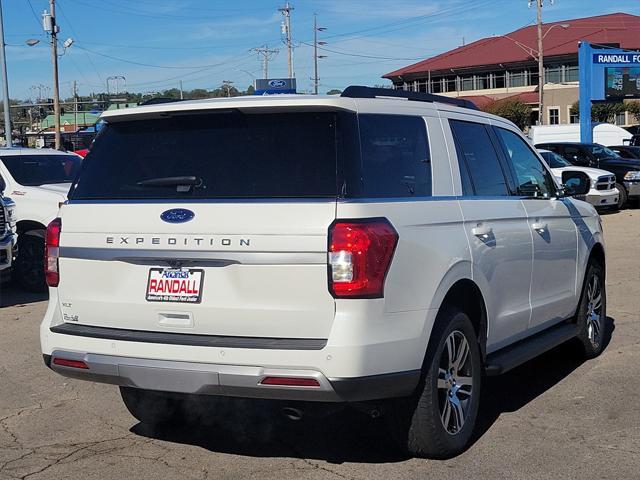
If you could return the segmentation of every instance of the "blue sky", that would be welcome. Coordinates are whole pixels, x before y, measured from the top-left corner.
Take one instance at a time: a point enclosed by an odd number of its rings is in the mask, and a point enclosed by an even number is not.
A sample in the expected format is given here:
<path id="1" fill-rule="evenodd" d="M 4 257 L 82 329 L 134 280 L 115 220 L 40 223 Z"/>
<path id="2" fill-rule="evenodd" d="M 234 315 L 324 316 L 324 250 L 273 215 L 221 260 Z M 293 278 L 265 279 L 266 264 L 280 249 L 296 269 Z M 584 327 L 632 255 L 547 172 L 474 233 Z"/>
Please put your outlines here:
<path id="1" fill-rule="evenodd" d="M 232 2 L 216 0 L 57 0 L 61 41 L 71 36 L 76 42 L 60 60 L 61 96 L 71 96 L 71 81 L 77 80 L 81 94 L 105 91 L 107 76 L 125 75 L 128 91 L 148 92 L 177 87 L 181 78 L 185 89 L 218 87 L 224 79 L 233 81 L 238 88 L 245 89 L 261 71 L 259 59 L 249 49 L 266 44 L 281 51 L 270 64 L 270 77 L 287 76 L 287 56 L 280 34 L 281 15 L 276 9 L 284 3 L 277 0 L 248 0 Z M 535 9 L 528 9 L 526 0 L 293 0 L 292 29 L 295 45 L 294 64 L 300 90 L 310 89 L 313 72 L 312 48 L 307 45 L 313 38 L 313 14 L 317 12 L 319 25 L 328 28 L 320 36 L 327 44 L 326 59 L 320 60 L 321 92 L 354 84 L 383 84 L 382 74 L 411 63 L 483 37 L 509 32 L 535 21 Z M 50 50 L 41 26 L 40 14 L 48 7 L 48 0 L 4 0 L 3 4 L 11 98 L 33 98 L 33 85 L 51 86 Z M 640 0 L 556 0 L 553 6 L 546 1 L 544 20 L 551 21 L 617 12 L 640 14 Z M 23 45 L 28 38 L 39 38 L 41 43 L 33 47 Z"/>

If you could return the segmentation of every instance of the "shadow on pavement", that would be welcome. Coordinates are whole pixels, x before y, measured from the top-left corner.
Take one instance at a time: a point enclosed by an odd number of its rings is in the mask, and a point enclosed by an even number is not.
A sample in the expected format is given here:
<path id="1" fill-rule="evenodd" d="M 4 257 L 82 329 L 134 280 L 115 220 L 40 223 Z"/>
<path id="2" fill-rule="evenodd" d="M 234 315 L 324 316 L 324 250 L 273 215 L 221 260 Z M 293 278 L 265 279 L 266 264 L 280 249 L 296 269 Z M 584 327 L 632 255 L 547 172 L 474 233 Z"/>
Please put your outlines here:
<path id="1" fill-rule="evenodd" d="M 404 461 L 408 459 L 395 450 L 382 419 L 374 420 L 354 409 L 346 408 L 323 417 L 317 416 L 306 417 L 299 421 L 289 421 L 280 413 L 284 403 L 255 400 L 208 397 L 197 397 L 186 410 L 197 413 L 186 424 L 158 429 L 139 423 L 131 428 L 132 432 L 141 436 L 172 442 L 197 446 L 215 452 L 256 457 L 286 457 L 323 460 L 335 464 L 346 462 L 387 463 Z M 575 345 L 567 343 L 501 376 L 485 377 L 477 426 L 472 444 L 484 435 L 503 413 L 517 411 L 564 379 L 583 363 Z M 607 318 L 606 349 L 613 331 L 613 319 Z"/>
<path id="2" fill-rule="evenodd" d="M 13 283 L 2 283 L 0 286 L 0 307 L 18 306 L 36 302 L 44 301 L 48 300 L 48 292 L 38 293 L 34 293 L 25 291 Z"/>

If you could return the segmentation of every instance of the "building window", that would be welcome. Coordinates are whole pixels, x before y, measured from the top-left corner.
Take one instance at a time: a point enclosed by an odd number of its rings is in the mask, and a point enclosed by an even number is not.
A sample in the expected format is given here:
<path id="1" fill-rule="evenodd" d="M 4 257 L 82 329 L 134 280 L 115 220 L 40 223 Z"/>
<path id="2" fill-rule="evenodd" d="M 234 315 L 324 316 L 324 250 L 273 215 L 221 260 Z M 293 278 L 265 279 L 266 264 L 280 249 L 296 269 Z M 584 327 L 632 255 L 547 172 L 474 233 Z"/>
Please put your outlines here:
<path id="1" fill-rule="evenodd" d="M 427 82 L 424 80 L 419 80 L 417 83 L 419 92 L 427 92 Z"/>
<path id="2" fill-rule="evenodd" d="M 506 74 L 504 73 L 497 73 L 499 74 L 494 74 L 493 81 L 493 88 L 505 88 L 506 86 Z"/>
<path id="3" fill-rule="evenodd" d="M 626 123 L 626 112 L 622 112 L 617 114 L 616 113 L 615 121 L 615 125 L 619 125 L 619 126 L 627 124 Z"/>
<path id="4" fill-rule="evenodd" d="M 518 72 L 514 73 L 509 74 L 509 86 L 512 87 L 519 87 L 526 86 L 526 72 Z"/>
<path id="5" fill-rule="evenodd" d="M 579 122 L 579 114 L 577 113 L 572 113 L 571 110 L 572 107 L 570 106 L 567 107 L 567 112 L 569 120 L 569 123 L 574 124 L 580 123 Z"/>
<path id="6" fill-rule="evenodd" d="M 447 92 L 455 92 L 456 90 L 456 77 L 448 77 L 444 79 L 444 87 L 445 87 L 444 91 Z"/>
<path id="7" fill-rule="evenodd" d="M 579 80 L 579 70 L 578 66 L 567 66 L 565 69 L 565 82 L 578 82 Z"/>
<path id="8" fill-rule="evenodd" d="M 461 80 L 461 90 L 465 91 L 474 89 L 474 81 L 473 77 L 462 77 Z"/>
<path id="9" fill-rule="evenodd" d="M 442 80 L 440 79 L 434 79 L 436 80 L 432 80 L 431 91 L 431 93 L 441 93 L 442 91 Z"/>
<path id="10" fill-rule="evenodd" d="M 546 69 L 545 83 L 549 83 L 558 84 L 562 83 L 562 66 L 554 66 Z"/>
<path id="11" fill-rule="evenodd" d="M 560 112 L 558 107 L 549 107 L 548 110 L 548 120 L 549 125 L 556 125 L 560 124 Z"/>
<path id="12" fill-rule="evenodd" d="M 476 77 L 476 83 L 477 89 L 489 89 L 490 87 L 490 75 L 480 75 Z"/>

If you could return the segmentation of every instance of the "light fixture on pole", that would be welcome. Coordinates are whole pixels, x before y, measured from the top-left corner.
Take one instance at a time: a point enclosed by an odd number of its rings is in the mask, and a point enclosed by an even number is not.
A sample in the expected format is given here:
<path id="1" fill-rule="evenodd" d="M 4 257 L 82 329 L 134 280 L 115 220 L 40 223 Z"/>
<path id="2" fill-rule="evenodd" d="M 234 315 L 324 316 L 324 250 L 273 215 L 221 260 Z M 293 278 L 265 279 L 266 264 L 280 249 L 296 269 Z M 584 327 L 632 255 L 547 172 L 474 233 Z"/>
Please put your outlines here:
<path id="1" fill-rule="evenodd" d="M 313 43 L 314 51 L 314 76 L 311 80 L 313 81 L 314 89 L 314 94 L 317 95 L 318 94 L 319 82 L 320 80 L 318 70 L 318 60 L 327 57 L 326 55 L 318 55 L 318 47 L 328 44 L 324 41 L 319 41 L 317 37 L 318 32 L 322 32 L 326 31 L 326 27 L 318 27 L 317 22 L 317 14 L 314 14 L 314 45 Z"/>

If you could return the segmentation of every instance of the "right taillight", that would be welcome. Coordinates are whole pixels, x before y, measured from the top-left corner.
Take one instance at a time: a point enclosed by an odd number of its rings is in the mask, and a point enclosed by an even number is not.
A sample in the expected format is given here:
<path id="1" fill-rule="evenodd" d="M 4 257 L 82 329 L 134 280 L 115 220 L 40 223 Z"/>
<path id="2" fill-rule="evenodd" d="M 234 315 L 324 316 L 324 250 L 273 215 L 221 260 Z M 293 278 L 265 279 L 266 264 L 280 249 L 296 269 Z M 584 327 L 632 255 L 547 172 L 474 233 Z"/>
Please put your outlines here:
<path id="1" fill-rule="evenodd" d="M 57 218 L 52 220 L 47 227 L 45 238 L 44 266 L 47 285 L 51 287 L 57 287 L 59 283 L 59 267 L 58 263 L 59 253 L 59 248 L 61 229 L 61 218 Z"/>
<path id="2" fill-rule="evenodd" d="M 332 295 L 337 298 L 383 298 L 385 277 L 389 269 L 398 240 L 398 234 L 390 223 L 385 219 L 364 219 L 362 220 L 339 220 L 333 223 L 329 230 L 329 249 L 328 253 L 329 279 L 329 288 Z"/>

